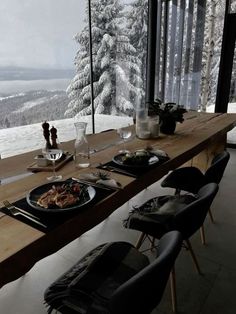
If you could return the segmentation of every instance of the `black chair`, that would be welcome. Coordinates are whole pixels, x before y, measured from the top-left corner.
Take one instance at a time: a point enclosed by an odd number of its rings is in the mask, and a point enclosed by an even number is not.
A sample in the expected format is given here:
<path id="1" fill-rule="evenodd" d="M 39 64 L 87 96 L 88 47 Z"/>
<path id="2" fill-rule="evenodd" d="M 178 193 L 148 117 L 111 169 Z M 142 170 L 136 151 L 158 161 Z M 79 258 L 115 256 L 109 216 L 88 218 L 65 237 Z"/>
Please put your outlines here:
<path id="1" fill-rule="evenodd" d="M 183 236 L 185 246 L 189 251 L 192 257 L 196 269 L 199 274 L 201 274 L 200 268 L 193 250 L 189 239 L 203 224 L 208 211 L 218 190 L 218 185 L 215 183 L 209 183 L 201 188 L 197 193 L 197 195 L 188 195 L 171 197 L 167 196 L 162 196 L 154 198 L 148 201 L 141 206 L 135 208 L 124 222 L 124 227 L 136 230 L 143 232 L 142 233 L 136 245 L 137 250 L 140 248 L 145 238 L 150 236 L 156 239 L 160 239 L 163 235 L 171 230 L 179 230 Z M 172 293 L 172 305 L 174 312 L 176 309 L 176 294 L 175 290 Z M 165 206 L 166 211 L 162 211 Z M 175 289 L 175 284 L 172 288 Z"/>
<path id="2" fill-rule="evenodd" d="M 204 175 L 198 168 L 194 167 L 184 167 L 173 170 L 162 182 L 160 186 L 164 187 L 175 188 L 175 194 L 179 194 L 184 191 L 192 193 L 196 193 L 200 188 L 208 183 L 213 182 L 219 184 L 223 176 L 224 172 L 229 160 L 230 156 L 229 152 L 223 151 L 215 156 L 212 160 L 210 167 L 206 171 Z M 202 243 L 205 244 L 205 234 L 203 225 L 200 229 Z M 210 207 L 208 211 L 211 221 L 214 222 L 213 216 Z"/>
<path id="3" fill-rule="evenodd" d="M 68 271 L 51 285 L 45 292 L 45 301 L 49 306 L 48 314 L 55 309 L 62 313 L 70 314 L 77 313 L 85 313 L 89 314 L 102 313 L 107 314 L 149 314 L 158 305 L 161 299 L 172 268 L 181 248 L 182 242 L 182 235 L 177 231 L 173 231 L 167 233 L 160 239 L 156 259 L 150 263 L 147 257 L 136 249 L 132 244 L 125 242 L 113 242 L 101 245 L 91 251 Z"/>

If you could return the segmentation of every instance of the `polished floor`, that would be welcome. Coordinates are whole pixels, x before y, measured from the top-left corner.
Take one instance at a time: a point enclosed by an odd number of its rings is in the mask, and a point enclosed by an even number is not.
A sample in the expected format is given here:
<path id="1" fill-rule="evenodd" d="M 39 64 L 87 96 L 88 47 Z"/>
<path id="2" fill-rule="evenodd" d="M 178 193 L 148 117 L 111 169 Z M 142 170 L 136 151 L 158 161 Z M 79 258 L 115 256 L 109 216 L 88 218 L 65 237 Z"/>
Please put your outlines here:
<path id="1" fill-rule="evenodd" d="M 205 225 L 207 243 L 204 247 L 200 241 L 200 236 L 198 232 L 192 239 L 193 247 L 198 258 L 203 275 L 199 276 L 195 271 L 189 252 L 182 250 L 176 262 L 176 272 L 178 307 L 178 313 L 185 314 L 236 314 L 236 299 L 235 295 L 236 281 L 236 183 L 236 150 L 229 150 L 231 154 L 230 161 L 228 165 L 218 193 L 212 207 L 215 223 L 211 223 L 208 216 Z M 56 253 L 39 262 L 24 276 L 16 281 L 4 286 L 0 291 L 0 314 L 42 314 L 47 312 L 43 301 L 43 294 L 48 285 L 75 263 L 84 254 L 98 244 L 115 240 L 123 240 L 135 243 L 138 236 L 138 232 L 127 230 L 122 227 L 122 220 L 126 217 L 129 210 L 133 205 L 138 204 L 153 196 L 168 193 L 168 189 L 163 189 L 156 183 L 131 200 L 115 212 L 105 221 Z M 170 292 L 168 285 L 162 301 L 152 314 L 164 314 L 171 313 Z"/>

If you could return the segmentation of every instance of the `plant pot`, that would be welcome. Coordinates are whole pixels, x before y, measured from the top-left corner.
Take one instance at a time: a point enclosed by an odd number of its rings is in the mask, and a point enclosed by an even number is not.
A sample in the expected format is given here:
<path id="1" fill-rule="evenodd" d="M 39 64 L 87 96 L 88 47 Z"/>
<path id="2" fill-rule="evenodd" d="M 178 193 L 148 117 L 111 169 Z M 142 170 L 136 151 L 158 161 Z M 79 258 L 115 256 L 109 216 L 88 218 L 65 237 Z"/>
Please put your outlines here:
<path id="1" fill-rule="evenodd" d="M 164 134 L 169 134 L 167 135 L 174 134 L 176 126 L 176 122 L 173 118 L 169 117 L 171 118 L 167 118 L 161 119 L 160 124 L 160 131 Z"/>

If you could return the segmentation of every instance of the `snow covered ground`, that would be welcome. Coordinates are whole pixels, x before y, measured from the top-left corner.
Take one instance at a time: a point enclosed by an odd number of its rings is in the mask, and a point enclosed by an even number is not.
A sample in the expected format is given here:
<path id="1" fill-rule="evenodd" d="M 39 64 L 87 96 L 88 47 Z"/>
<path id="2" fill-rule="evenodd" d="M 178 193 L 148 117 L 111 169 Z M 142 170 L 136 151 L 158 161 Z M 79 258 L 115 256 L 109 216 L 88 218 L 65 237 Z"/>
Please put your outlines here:
<path id="1" fill-rule="evenodd" d="M 23 126 L 0 130 L 0 153 L 3 158 L 19 154 L 25 152 L 43 147 L 44 143 L 43 131 L 40 123 L 31 125 Z M 96 133 L 108 129 L 113 128 L 117 128 L 128 125 L 133 123 L 132 118 L 128 117 L 124 117 L 105 115 L 95 115 Z M 49 123 L 57 128 L 58 132 L 58 139 L 62 142 L 70 140 L 75 138 L 75 129 L 74 124 L 75 120 L 73 119 L 67 119 L 50 122 Z M 232 131 L 228 132 L 228 143 L 236 143 L 236 127 Z M 80 117 L 80 121 L 84 121 L 88 123 L 87 133 L 92 133 L 91 120 L 91 116 Z M 236 103 L 230 103 L 228 113 L 236 113 Z M 214 107 L 210 106 L 207 110 L 209 112 L 214 112 Z"/>
<path id="2" fill-rule="evenodd" d="M 227 133 L 227 142 L 230 144 L 236 144 L 236 126 L 234 129 Z M 228 106 L 228 113 L 236 113 L 236 103 L 229 103 Z M 207 108 L 207 112 L 214 112 L 214 106 L 210 106 L 208 107 Z"/>
<path id="3" fill-rule="evenodd" d="M 26 152 L 43 147 L 44 143 L 43 131 L 41 123 L 31 125 L 16 127 L 5 129 L 0 129 L 0 153 L 2 158 L 11 156 Z M 108 129 L 113 128 L 118 128 L 123 126 L 127 126 L 133 123 L 133 119 L 129 117 L 125 117 L 105 115 L 95 115 L 95 123 L 96 127 L 95 131 L 98 132 Z M 58 131 L 58 138 L 60 142 L 62 142 L 70 140 L 75 139 L 75 129 L 74 125 L 75 121 L 72 117 L 71 119 L 66 119 L 50 122 L 49 120 L 50 126 L 56 127 Z M 91 116 L 87 116 L 83 117 L 76 121 L 83 121 L 88 123 L 87 130 L 87 134 L 92 133 Z"/>

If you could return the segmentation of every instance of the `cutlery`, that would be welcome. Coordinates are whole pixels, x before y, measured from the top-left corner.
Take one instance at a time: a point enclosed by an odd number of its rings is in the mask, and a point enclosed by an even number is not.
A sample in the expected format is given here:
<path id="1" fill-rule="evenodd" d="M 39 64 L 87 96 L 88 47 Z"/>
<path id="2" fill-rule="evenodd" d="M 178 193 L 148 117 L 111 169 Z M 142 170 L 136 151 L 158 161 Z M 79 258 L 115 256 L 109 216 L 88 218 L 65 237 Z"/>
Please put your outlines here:
<path id="1" fill-rule="evenodd" d="M 105 186 L 105 185 L 93 182 L 84 180 L 83 179 L 73 178 L 72 176 L 72 180 L 76 181 L 80 183 L 82 183 L 96 187 L 107 190 L 117 190 L 122 188 L 110 186 Z"/>
<path id="2" fill-rule="evenodd" d="M 7 209 L 12 210 L 10 209 L 15 210 L 13 209 L 17 210 L 22 213 L 35 219 L 39 220 L 39 218 L 32 214 L 18 207 L 17 207 L 8 201 L 6 200 L 4 201 L 3 202 L 4 205 Z"/>
<path id="3" fill-rule="evenodd" d="M 112 166 L 106 165 L 102 165 L 101 168 L 112 172 L 112 171 L 122 174 L 136 178 L 137 178 L 137 175 L 131 173 L 125 170 Z"/>
<path id="4" fill-rule="evenodd" d="M 7 201 L 3 201 L 4 206 L 6 207 L 13 216 L 17 216 L 20 215 L 30 220 L 39 225 L 45 227 L 43 228 L 47 228 L 47 226 L 39 221 L 37 217 L 23 210 L 16 207 L 12 204 L 11 204 Z"/>

